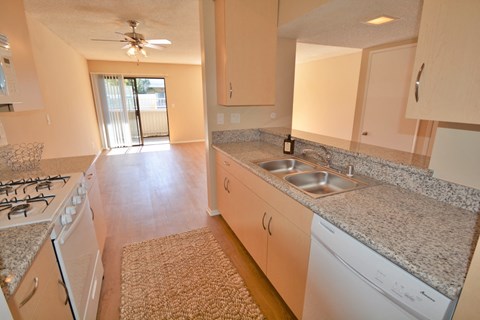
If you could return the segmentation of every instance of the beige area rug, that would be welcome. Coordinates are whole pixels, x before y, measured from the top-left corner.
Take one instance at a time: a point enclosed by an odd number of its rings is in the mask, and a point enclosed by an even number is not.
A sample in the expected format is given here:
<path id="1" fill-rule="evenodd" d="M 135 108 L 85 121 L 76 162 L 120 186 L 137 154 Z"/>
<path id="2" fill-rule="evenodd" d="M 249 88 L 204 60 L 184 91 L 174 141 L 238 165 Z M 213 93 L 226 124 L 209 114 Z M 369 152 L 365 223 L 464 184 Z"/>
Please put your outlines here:
<path id="1" fill-rule="evenodd" d="M 128 245 L 123 248 L 122 263 L 121 306 L 121 319 L 127 320 L 134 319 L 264 319 L 263 315 L 251 296 L 242 279 L 213 236 L 206 227 L 188 232 Z"/>

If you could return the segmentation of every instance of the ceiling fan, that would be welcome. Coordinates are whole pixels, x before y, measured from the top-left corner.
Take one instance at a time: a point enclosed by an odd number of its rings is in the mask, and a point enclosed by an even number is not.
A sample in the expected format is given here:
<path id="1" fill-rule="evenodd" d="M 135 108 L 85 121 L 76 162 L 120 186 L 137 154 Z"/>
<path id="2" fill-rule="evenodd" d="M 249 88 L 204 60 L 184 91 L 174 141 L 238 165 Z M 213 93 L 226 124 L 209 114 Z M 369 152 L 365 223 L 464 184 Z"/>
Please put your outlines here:
<path id="1" fill-rule="evenodd" d="M 127 22 L 132 29 L 132 32 L 122 33 L 117 31 L 116 33 L 120 34 L 125 38 L 121 40 L 105 39 L 90 39 L 96 41 L 106 41 L 123 42 L 128 43 L 121 49 L 127 49 L 127 55 L 133 57 L 137 57 L 141 55 L 145 57 L 148 56 L 144 48 L 146 47 L 161 50 L 166 46 L 171 44 L 171 41 L 164 39 L 145 39 L 144 35 L 136 32 L 136 29 L 139 24 L 139 21 L 133 20 L 127 20 Z"/>

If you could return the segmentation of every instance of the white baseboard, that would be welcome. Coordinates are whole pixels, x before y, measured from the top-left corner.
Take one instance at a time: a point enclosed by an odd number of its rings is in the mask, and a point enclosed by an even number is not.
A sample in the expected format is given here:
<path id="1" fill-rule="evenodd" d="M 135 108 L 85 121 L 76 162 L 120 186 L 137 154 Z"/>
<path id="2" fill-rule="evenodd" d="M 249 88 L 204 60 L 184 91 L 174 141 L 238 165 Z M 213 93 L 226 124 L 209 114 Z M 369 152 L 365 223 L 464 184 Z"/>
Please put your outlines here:
<path id="1" fill-rule="evenodd" d="M 220 212 L 216 209 L 213 210 L 207 207 L 206 211 L 209 216 L 213 216 L 220 215 Z"/>

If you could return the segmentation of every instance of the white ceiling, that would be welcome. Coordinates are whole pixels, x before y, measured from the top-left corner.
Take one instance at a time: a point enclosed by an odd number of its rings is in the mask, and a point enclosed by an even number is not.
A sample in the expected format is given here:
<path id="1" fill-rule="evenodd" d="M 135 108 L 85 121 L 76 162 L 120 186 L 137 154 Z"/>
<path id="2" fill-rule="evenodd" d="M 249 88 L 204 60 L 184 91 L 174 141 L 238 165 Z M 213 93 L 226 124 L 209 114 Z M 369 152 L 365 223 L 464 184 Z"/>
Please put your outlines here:
<path id="1" fill-rule="evenodd" d="M 140 59 L 147 62 L 195 64 L 201 64 L 199 13 L 199 1 L 214 1 L 212 0 L 103 0 L 99 1 L 85 0 L 24 0 L 26 11 L 33 17 L 38 20 L 70 45 L 87 59 L 92 60 L 136 61 L 126 55 L 121 42 L 97 42 L 90 39 L 123 39 L 117 32 L 123 33 L 132 31 L 125 21 L 132 19 L 140 21 L 137 32 L 141 33 L 148 39 L 169 39 L 173 44 L 163 50 L 147 49 L 148 57 Z M 336 50 L 341 54 L 349 53 L 350 48 L 364 48 L 384 43 L 417 37 L 418 32 L 419 16 L 423 0 L 331 0 L 302 17 L 279 28 L 280 37 L 294 38 L 301 42 L 309 44 L 320 44 L 324 46 L 319 48 L 311 45 L 299 45 L 297 56 L 299 61 L 312 60 L 321 56 L 325 57 L 335 55 Z M 400 20 L 378 27 L 366 25 L 362 22 L 381 14 L 399 17 Z M 348 47 L 346 48 L 329 48 L 325 46 Z"/>
<path id="2" fill-rule="evenodd" d="M 146 49 L 148 57 L 140 59 L 147 62 L 170 63 L 201 64 L 199 14 L 199 0 L 61 0 L 24 0 L 26 13 L 37 19 L 87 59 L 92 60 L 135 61 L 135 59 L 128 57 L 123 49 L 124 43 L 116 42 L 97 42 L 90 39 L 122 39 L 122 35 L 114 33 L 132 32 L 126 21 L 131 19 L 140 21 L 137 32 L 143 34 L 146 39 L 168 39 L 173 43 L 167 48 L 162 50 Z"/>

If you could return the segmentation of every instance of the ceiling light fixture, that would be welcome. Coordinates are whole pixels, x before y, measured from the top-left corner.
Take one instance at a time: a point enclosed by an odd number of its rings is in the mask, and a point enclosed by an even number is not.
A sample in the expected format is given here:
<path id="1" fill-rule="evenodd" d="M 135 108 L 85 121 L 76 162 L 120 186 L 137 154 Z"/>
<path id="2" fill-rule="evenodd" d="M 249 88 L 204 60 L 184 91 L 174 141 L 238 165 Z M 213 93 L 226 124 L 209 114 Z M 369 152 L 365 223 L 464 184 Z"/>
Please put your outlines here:
<path id="1" fill-rule="evenodd" d="M 131 57 L 137 57 L 137 60 L 140 55 L 142 55 L 143 57 L 147 57 L 147 54 L 143 47 L 140 46 L 135 44 L 130 44 L 130 46 L 127 51 L 126 54 Z"/>
<path id="2" fill-rule="evenodd" d="M 400 19 L 395 17 L 384 15 L 377 17 L 372 19 L 365 22 L 364 23 L 372 25 L 379 25 L 391 22 Z"/>

